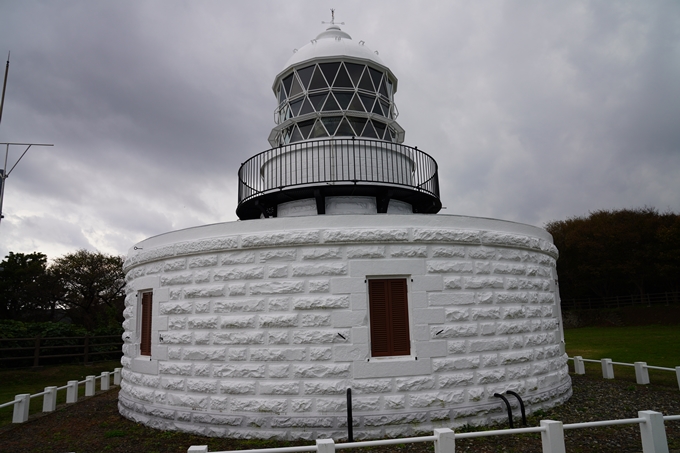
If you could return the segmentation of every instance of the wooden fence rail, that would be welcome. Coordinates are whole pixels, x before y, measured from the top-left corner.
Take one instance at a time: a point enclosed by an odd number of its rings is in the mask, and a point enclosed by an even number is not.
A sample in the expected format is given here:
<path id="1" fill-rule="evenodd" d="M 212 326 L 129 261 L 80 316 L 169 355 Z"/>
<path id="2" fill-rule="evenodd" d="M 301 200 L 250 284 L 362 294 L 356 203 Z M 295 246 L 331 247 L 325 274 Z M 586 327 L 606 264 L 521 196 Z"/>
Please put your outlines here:
<path id="1" fill-rule="evenodd" d="M 111 357 L 122 354 L 121 349 L 123 342 L 120 335 L 102 335 L 96 336 L 87 335 L 83 336 L 53 337 L 0 338 L 0 347 L 9 344 L 13 346 L 0 348 L 0 366 L 8 366 L 21 367 L 23 362 L 23 366 L 28 366 L 39 367 L 46 359 L 55 364 L 54 359 L 77 358 L 82 357 L 84 363 L 89 363 L 95 358 L 107 355 Z"/>
<path id="2" fill-rule="evenodd" d="M 561 306 L 562 310 L 579 310 L 602 309 L 609 309 L 626 307 L 631 306 L 643 306 L 661 305 L 668 306 L 673 305 L 675 306 L 680 305 L 680 292 L 665 292 L 663 293 L 646 294 L 640 295 L 638 294 L 626 296 L 620 296 L 597 298 L 567 299 L 561 300 Z"/>

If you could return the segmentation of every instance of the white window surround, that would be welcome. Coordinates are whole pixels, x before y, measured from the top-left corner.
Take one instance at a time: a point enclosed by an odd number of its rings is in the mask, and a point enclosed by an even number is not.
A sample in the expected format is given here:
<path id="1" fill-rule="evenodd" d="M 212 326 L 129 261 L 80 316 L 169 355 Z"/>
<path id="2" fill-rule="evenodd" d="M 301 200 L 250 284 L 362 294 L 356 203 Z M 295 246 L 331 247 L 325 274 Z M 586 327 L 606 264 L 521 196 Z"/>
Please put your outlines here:
<path id="1" fill-rule="evenodd" d="M 135 280 L 132 284 L 133 289 L 137 294 L 137 306 L 135 311 L 137 319 L 135 321 L 135 330 L 134 334 L 136 355 L 132 360 L 131 366 L 133 371 L 148 374 L 158 375 L 158 361 L 167 359 L 167 346 L 159 345 L 159 332 L 166 331 L 168 327 L 168 321 L 167 316 L 159 316 L 160 302 L 164 302 L 169 301 L 169 289 L 160 287 L 160 276 L 147 276 Z M 141 331 L 141 294 L 145 292 L 153 292 L 152 309 L 153 317 L 151 337 L 151 356 L 142 356 L 140 353 Z"/>
<path id="2" fill-rule="evenodd" d="M 366 362 L 396 362 L 413 361 L 417 360 L 416 347 L 413 336 L 413 331 L 414 327 L 413 320 L 413 305 L 411 301 L 412 292 L 411 285 L 413 280 L 411 275 L 372 275 L 366 277 L 365 282 L 366 300 L 368 304 L 367 316 L 369 329 L 368 344 L 368 351 L 369 357 Z M 387 356 L 379 356 L 375 357 L 371 356 L 372 347 L 370 338 L 370 298 L 368 281 L 373 280 L 387 280 L 390 279 L 405 279 L 407 284 L 407 306 L 408 314 L 410 353 L 409 355 Z"/>

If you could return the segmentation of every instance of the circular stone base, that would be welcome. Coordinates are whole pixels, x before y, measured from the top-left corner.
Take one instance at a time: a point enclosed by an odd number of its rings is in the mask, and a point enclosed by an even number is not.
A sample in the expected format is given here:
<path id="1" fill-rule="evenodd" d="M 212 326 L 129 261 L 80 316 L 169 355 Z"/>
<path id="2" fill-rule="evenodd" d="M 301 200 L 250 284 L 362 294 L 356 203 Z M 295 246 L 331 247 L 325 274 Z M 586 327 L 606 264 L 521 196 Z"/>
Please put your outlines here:
<path id="1" fill-rule="evenodd" d="M 125 266 L 127 277 L 123 369 L 119 406 L 122 416 L 153 427 L 221 437 L 311 440 L 327 436 L 339 440 L 347 438 L 346 389 L 351 388 L 355 439 L 431 434 L 434 428 L 485 424 L 508 419 L 503 402 L 492 395 L 510 390 L 521 394 L 529 412 L 560 404 L 571 396 L 571 385 L 563 346 L 555 267 L 557 252 L 548 233 L 539 228 L 499 220 L 439 215 L 322 215 L 224 223 L 171 232 L 142 241 L 130 250 Z M 369 283 L 370 279 L 405 279 L 407 287 L 409 353 L 377 358 L 372 349 Z M 139 354 L 143 328 L 141 296 L 152 292 L 151 355 Z"/>

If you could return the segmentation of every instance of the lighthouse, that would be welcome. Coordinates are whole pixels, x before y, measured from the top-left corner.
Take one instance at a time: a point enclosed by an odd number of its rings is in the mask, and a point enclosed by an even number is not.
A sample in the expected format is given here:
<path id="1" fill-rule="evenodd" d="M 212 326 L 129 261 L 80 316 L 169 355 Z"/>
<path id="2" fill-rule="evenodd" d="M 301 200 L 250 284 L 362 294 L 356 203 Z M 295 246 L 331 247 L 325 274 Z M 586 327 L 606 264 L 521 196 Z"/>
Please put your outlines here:
<path id="1" fill-rule="evenodd" d="M 557 251 L 548 232 L 540 228 L 502 220 L 438 214 L 441 208 L 436 160 L 424 151 L 406 144 L 395 101 L 399 80 L 375 52 L 331 22 L 320 34 L 296 51 L 273 81 L 275 125 L 268 137 L 271 148 L 251 156 L 240 166 L 237 214 L 240 220 L 169 232 L 142 241 L 130 248 L 124 266 L 127 284 L 119 410 L 123 416 L 155 428 L 222 437 L 309 440 L 324 437 L 347 439 L 348 388 L 351 392 L 352 425 L 356 439 L 429 435 L 434 428 L 489 424 L 506 419 L 506 408 L 495 394 L 518 393 L 530 412 L 565 402 L 571 394 L 561 321 L 556 269 Z"/>

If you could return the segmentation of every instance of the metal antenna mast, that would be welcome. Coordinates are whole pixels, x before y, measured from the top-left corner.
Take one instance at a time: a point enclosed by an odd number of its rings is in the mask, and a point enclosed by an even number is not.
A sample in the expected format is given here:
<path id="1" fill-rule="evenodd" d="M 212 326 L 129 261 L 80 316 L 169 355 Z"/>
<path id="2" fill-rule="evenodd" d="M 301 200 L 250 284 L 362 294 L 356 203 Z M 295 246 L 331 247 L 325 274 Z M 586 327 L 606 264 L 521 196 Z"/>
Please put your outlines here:
<path id="1" fill-rule="evenodd" d="M 55 146 L 52 144 L 41 144 L 19 143 L 11 143 L 0 143 L 0 145 L 6 145 L 6 150 L 3 168 L 0 171 L 0 223 L 3 217 L 2 210 L 4 199 L 5 181 L 10 174 L 18 164 L 31 147 L 32 146 Z M 9 171 L 7 171 L 7 165 L 10 145 L 27 146 L 27 147 Z M 2 119 L 2 112 L 4 108 L 4 103 L 7 80 L 8 76 L 9 62 L 10 55 L 8 51 L 8 58 L 4 78 L 2 93 L 2 97 L 0 103 L 0 123 Z"/>

